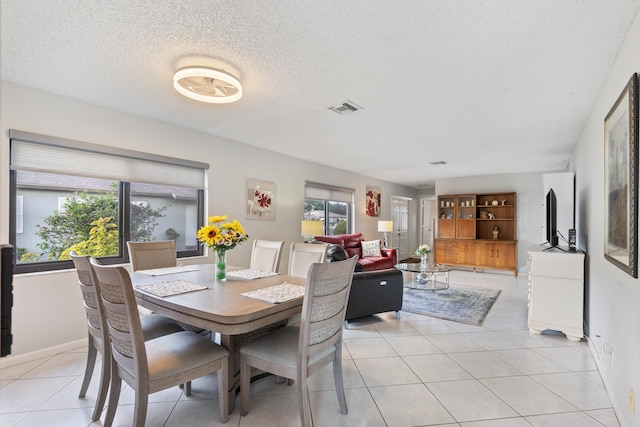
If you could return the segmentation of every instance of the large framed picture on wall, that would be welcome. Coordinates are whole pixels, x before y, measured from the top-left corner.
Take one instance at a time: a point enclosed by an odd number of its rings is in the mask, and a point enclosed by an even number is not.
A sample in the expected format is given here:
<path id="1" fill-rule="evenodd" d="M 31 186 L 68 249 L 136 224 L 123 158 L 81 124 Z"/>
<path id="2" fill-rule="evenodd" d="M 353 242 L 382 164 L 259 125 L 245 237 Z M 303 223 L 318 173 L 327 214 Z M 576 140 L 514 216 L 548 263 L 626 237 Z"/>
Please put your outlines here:
<path id="1" fill-rule="evenodd" d="M 625 271 L 634 278 L 638 277 L 638 232 L 637 228 L 638 194 L 638 77 L 636 72 L 631 78 L 607 115 L 604 122 L 605 158 L 605 169 L 604 173 L 605 185 L 605 219 L 604 254 L 606 259 Z"/>

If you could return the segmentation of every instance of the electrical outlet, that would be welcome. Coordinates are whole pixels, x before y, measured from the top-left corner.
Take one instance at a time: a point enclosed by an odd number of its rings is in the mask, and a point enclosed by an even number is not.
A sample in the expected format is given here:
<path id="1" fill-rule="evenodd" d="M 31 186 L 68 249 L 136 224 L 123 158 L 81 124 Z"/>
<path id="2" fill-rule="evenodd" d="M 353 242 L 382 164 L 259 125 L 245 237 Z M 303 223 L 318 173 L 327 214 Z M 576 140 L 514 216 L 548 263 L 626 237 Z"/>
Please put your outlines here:
<path id="1" fill-rule="evenodd" d="M 635 393 L 633 388 L 630 388 L 629 399 L 629 407 L 632 414 L 635 414 Z"/>

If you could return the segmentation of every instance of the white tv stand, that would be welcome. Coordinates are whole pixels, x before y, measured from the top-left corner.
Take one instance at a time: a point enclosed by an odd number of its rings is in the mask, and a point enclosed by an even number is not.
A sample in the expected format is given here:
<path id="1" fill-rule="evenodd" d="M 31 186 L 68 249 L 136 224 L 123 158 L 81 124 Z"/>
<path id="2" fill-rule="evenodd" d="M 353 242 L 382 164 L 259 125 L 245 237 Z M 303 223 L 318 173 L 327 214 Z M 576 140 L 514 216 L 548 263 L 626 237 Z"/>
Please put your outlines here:
<path id="1" fill-rule="evenodd" d="M 529 299 L 528 326 L 531 332 L 540 334 L 545 330 L 553 330 L 563 332 L 569 340 L 578 341 L 584 337 L 583 326 L 584 280 L 584 252 L 566 252 L 557 248 L 548 249 L 540 248 L 531 248 L 528 252 L 530 264 L 529 283 Z"/>

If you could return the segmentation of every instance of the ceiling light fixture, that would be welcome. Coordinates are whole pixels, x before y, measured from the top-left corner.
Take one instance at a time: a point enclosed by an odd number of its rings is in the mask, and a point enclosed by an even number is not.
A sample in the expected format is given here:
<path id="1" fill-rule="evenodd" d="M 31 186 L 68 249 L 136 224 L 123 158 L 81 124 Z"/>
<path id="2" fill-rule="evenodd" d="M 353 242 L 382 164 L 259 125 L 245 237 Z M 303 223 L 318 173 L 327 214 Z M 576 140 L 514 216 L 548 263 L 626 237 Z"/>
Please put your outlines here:
<path id="1" fill-rule="evenodd" d="M 180 68 L 174 75 L 174 88 L 180 93 L 185 96 L 202 102 L 213 103 L 228 103 L 236 101 L 242 97 L 242 85 L 236 78 L 222 71 L 208 67 L 198 66 Z"/>

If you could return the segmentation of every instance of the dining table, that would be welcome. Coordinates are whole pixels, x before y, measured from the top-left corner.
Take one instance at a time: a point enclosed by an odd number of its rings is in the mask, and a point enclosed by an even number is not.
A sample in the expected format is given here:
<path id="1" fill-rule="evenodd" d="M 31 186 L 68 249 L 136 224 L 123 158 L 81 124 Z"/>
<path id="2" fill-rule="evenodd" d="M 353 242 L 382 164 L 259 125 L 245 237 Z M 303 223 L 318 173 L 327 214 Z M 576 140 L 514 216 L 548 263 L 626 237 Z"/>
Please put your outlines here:
<path id="1" fill-rule="evenodd" d="M 210 331 L 219 338 L 219 343 L 228 349 L 230 356 L 229 368 L 227 372 L 229 388 L 229 412 L 235 408 L 235 398 L 239 388 L 239 349 L 243 343 L 247 343 L 265 334 L 274 329 L 285 325 L 287 319 L 301 312 L 303 299 L 302 295 L 281 302 L 273 303 L 247 296 L 243 294 L 285 284 L 301 286 L 304 290 L 307 278 L 279 274 L 249 279 L 233 276 L 234 271 L 244 272 L 249 271 L 227 266 L 227 280 L 216 280 L 215 264 L 199 264 L 173 269 L 163 269 L 162 274 L 151 274 L 147 271 L 141 270 L 130 273 L 136 299 L 139 305 L 154 312 L 187 324 Z M 165 296 L 161 296 L 142 290 L 148 285 L 162 286 L 167 283 L 190 284 L 201 289 Z"/>

